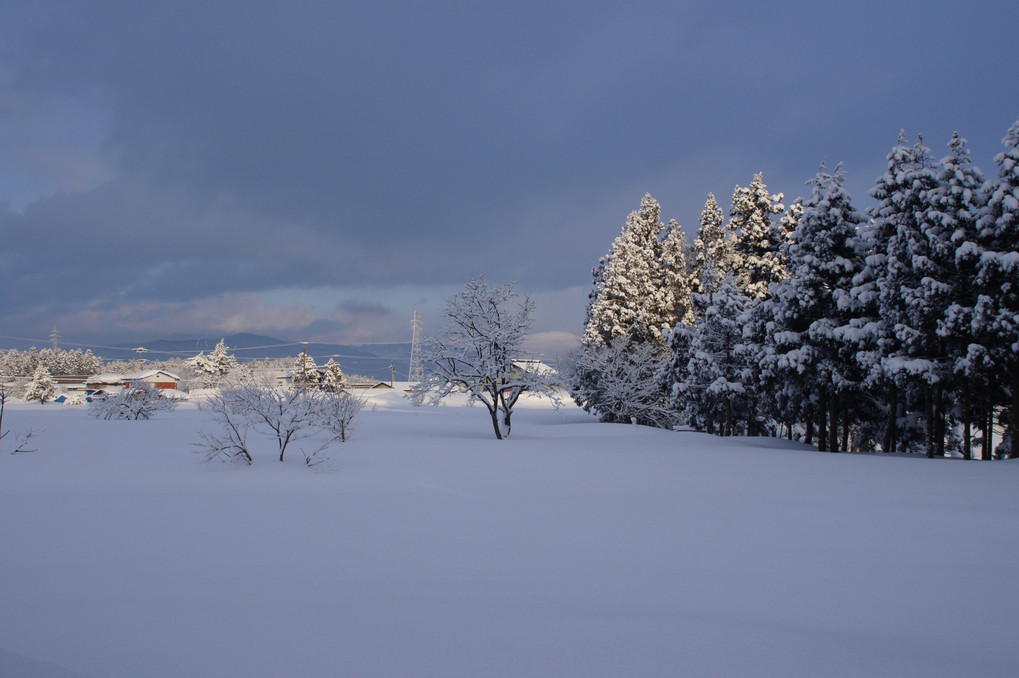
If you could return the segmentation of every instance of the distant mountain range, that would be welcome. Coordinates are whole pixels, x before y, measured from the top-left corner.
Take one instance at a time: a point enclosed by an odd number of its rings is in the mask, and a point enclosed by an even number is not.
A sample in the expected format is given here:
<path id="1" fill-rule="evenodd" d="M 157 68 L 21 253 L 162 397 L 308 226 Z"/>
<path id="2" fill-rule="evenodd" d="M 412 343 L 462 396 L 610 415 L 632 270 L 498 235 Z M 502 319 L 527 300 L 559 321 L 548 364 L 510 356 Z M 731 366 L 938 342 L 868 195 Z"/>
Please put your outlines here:
<path id="1" fill-rule="evenodd" d="M 105 361 L 138 359 L 137 348 L 143 347 L 146 360 L 161 360 L 190 357 L 200 352 L 209 353 L 222 338 L 229 348 L 229 352 L 242 362 L 272 358 L 297 357 L 304 348 L 300 342 L 247 333 L 239 333 L 223 337 L 207 338 L 193 338 L 173 337 L 132 344 L 116 344 L 100 347 L 80 346 L 91 350 Z M 391 375 L 390 362 L 397 381 L 407 381 L 411 349 L 411 343 L 360 344 L 355 345 L 308 342 L 306 350 L 320 366 L 333 357 L 346 374 L 354 374 L 389 382 Z M 28 350 L 34 344 L 41 350 L 50 344 L 5 339 L 4 349 Z M 61 348 L 71 349 L 80 347 L 67 342 Z"/>

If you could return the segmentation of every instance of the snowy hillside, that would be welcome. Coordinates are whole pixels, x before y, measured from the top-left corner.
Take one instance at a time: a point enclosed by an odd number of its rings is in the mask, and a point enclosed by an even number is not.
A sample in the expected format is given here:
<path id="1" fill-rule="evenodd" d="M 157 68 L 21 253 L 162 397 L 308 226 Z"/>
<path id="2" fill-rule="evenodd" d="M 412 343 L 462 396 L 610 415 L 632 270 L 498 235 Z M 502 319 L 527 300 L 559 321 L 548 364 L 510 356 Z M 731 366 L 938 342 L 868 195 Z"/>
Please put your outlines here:
<path id="1" fill-rule="evenodd" d="M 122 677 L 169 676 L 557 676 L 1019 676 L 1017 546 L 1019 464 L 817 453 L 797 444 L 601 424 L 573 407 L 557 412 L 538 402 L 518 407 L 512 439 L 496 442 L 483 408 L 416 408 L 391 391 L 374 393 L 352 441 L 336 448 L 329 462 L 310 470 L 297 453 L 281 465 L 266 447 L 251 467 L 200 464 L 190 445 L 208 421 L 192 404 L 147 422 L 89 420 L 80 406 L 8 404 L 5 425 L 41 430 L 36 454 L 0 455 L 0 583 L 0 675 Z"/>

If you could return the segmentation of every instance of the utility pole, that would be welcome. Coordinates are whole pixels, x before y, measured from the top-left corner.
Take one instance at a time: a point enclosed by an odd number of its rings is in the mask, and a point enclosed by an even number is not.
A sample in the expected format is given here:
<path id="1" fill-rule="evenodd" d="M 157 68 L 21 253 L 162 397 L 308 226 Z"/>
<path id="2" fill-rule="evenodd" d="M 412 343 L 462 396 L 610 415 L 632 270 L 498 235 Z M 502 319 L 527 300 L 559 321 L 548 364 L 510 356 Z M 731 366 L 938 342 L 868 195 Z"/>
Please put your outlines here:
<path id="1" fill-rule="evenodd" d="M 394 363 L 392 360 L 390 363 L 391 382 L 390 385 L 395 387 L 395 368 Z"/>
<path id="2" fill-rule="evenodd" d="M 308 374 L 307 363 L 307 346 L 309 342 L 305 341 L 298 342 L 302 345 L 302 355 L 300 375 L 299 378 L 301 383 L 307 384 L 310 380 L 310 375 Z"/>
<path id="3" fill-rule="evenodd" d="M 132 350 L 137 351 L 139 358 L 139 363 L 143 366 L 145 362 L 144 355 L 149 350 L 143 347 L 138 347 Z"/>
<path id="4" fill-rule="evenodd" d="M 60 336 L 56 326 L 55 325 L 50 335 L 53 350 L 55 351 L 59 350 L 59 340 Z"/>

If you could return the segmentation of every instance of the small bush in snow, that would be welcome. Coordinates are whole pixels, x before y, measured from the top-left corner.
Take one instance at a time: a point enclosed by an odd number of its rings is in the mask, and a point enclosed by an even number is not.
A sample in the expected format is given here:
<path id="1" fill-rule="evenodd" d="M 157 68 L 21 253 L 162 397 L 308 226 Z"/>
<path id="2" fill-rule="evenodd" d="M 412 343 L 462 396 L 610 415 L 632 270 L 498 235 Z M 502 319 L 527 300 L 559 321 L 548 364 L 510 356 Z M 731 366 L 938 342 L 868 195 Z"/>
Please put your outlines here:
<path id="1" fill-rule="evenodd" d="M 157 412 L 172 411 L 177 407 L 177 399 L 172 397 L 164 397 L 158 389 L 151 389 L 140 386 L 133 386 L 116 393 L 94 398 L 88 405 L 88 415 L 94 418 L 108 420 L 148 420 Z"/>

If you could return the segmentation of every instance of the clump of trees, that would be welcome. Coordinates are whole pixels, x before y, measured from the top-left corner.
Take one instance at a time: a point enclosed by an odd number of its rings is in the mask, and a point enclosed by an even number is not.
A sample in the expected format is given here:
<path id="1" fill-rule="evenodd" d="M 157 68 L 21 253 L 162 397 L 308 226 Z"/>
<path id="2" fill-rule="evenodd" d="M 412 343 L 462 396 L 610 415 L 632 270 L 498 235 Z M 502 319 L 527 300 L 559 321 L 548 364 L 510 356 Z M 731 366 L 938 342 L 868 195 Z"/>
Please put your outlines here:
<path id="1" fill-rule="evenodd" d="M 273 439 L 281 463 L 292 443 L 316 437 L 320 445 L 310 453 L 302 451 L 307 465 L 313 465 L 324 459 L 321 453 L 334 443 L 348 441 L 354 429 L 357 417 L 364 408 L 364 399 L 350 392 L 339 390 L 327 391 L 307 383 L 296 382 L 287 387 L 265 379 L 248 378 L 244 381 L 223 386 L 199 406 L 208 413 L 219 428 L 212 432 L 202 432 L 196 446 L 204 461 L 236 461 L 251 464 L 254 459 L 248 439 L 249 432 L 253 431 Z"/>
<path id="2" fill-rule="evenodd" d="M 228 348 L 225 343 L 225 339 L 221 339 L 217 344 L 212 352 L 207 356 L 202 352 L 185 361 L 185 365 L 191 369 L 205 384 L 213 386 L 218 385 L 233 371 L 239 366 L 235 357 L 228 353 Z"/>
<path id="3" fill-rule="evenodd" d="M 33 346 L 27 351 L 20 351 L 13 349 L 0 353 L 0 374 L 16 377 L 32 377 L 40 365 L 45 367 L 51 375 L 94 375 L 103 372 L 103 362 L 89 350 L 76 349 L 68 351 L 61 349 L 46 348 L 39 350 Z"/>
<path id="4" fill-rule="evenodd" d="M 748 186 L 735 188 L 727 222 L 713 195 L 707 199 L 693 248 L 679 247 L 685 256 L 666 256 L 671 230 L 661 225 L 659 206 L 647 195 L 595 270 L 582 347 L 573 357 L 571 391 L 576 401 L 606 421 L 630 421 L 666 427 L 678 422 L 719 435 L 783 435 L 817 445 L 819 450 L 879 450 L 942 456 L 948 452 L 967 457 L 1019 456 L 1015 425 L 1019 402 L 1019 120 L 1003 139 L 1004 151 L 996 156 L 997 176 L 987 180 L 972 162 L 965 140 L 955 134 L 939 162 L 920 137 L 911 145 L 903 134 L 888 156 L 888 168 L 869 193 L 877 203 L 863 215 L 845 189 L 842 166 L 829 171 L 824 163 L 810 183 L 810 195 L 784 206 L 782 194 L 770 195 L 759 173 Z M 991 449 L 995 427 L 1002 431 L 1000 445 Z"/>

